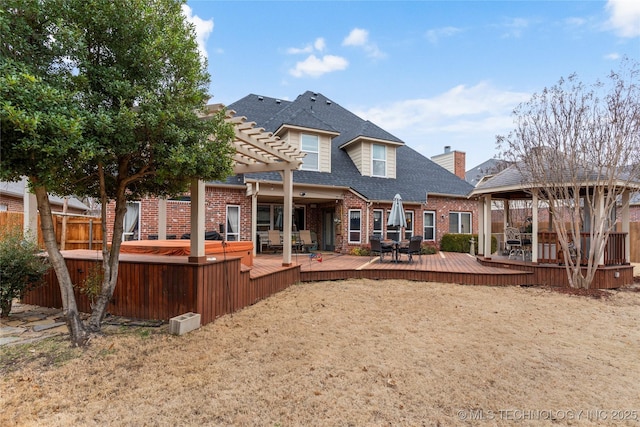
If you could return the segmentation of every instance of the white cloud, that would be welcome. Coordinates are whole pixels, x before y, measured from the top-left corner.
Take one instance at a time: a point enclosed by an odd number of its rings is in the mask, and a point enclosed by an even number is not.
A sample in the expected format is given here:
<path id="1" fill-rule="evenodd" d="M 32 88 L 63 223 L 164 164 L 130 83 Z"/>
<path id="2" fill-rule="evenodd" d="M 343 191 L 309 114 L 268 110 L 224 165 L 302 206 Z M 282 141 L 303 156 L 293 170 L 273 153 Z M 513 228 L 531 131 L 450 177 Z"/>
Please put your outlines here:
<path id="1" fill-rule="evenodd" d="M 324 51 L 326 47 L 326 43 L 324 39 L 325 38 L 317 38 L 315 42 L 314 43 L 314 48 L 318 51 Z"/>
<path id="2" fill-rule="evenodd" d="M 351 109 L 358 115 L 372 122 L 402 139 L 413 148 L 427 156 L 439 154 L 445 145 L 450 145 L 455 149 L 466 152 L 469 167 L 479 163 L 495 155 L 491 149 L 495 147 L 495 135 L 508 133 L 513 127 L 512 111 L 520 103 L 530 99 L 531 94 L 501 90 L 486 82 L 482 82 L 474 86 L 459 85 L 431 98 L 409 99 L 396 102 L 384 106 L 360 110 Z"/>
<path id="3" fill-rule="evenodd" d="M 319 51 L 320 52 L 325 50 L 326 44 L 324 38 L 320 37 L 315 40 L 313 44 L 308 44 L 302 48 L 288 48 L 286 52 L 289 54 L 309 54 L 315 51 Z"/>
<path id="4" fill-rule="evenodd" d="M 614 61 L 620 59 L 620 54 L 613 52 L 615 53 L 611 53 L 604 56 L 604 58 L 608 60 L 612 60 Z"/>
<path id="5" fill-rule="evenodd" d="M 367 44 L 368 40 L 368 31 L 363 29 L 354 28 L 349 34 L 343 41 L 343 46 L 363 46 Z"/>
<path id="6" fill-rule="evenodd" d="M 450 37 L 462 31 L 462 29 L 455 27 L 448 26 L 448 27 L 438 28 L 427 31 L 426 36 L 429 41 L 433 44 L 437 44 L 440 39 L 446 37 Z"/>
<path id="7" fill-rule="evenodd" d="M 314 77 L 318 77 L 324 74 L 336 71 L 340 71 L 346 69 L 348 65 L 348 61 L 342 57 L 331 55 L 326 55 L 319 58 L 312 54 L 303 61 L 296 63 L 296 67 L 288 71 L 293 77 L 302 77 L 307 76 Z"/>
<path id="8" fill-rule="evenodd" d="M 182 11 L 185 16 L 187 21 L 194 25 L 196 33 L 196 39 L 201 56 L 207 58 L 206 42 L 214 27 L 213 19 L 205 20 L 196 15 L 193 15 L 192 10 L 188 5 L 182 4 Z"/>
<path id="9" fill-rule="evenodd" d="M 288 48 L 286 51 L 287 54 L 295 55 L 298 54 L 312 53 L 313 49 L 312 45 L 306 45 L 305 47 L 301 48 L 294 48 L 296 47 Z"/>
<path id="10" fill-rule="evenodd" d="M 366 53 L 369 57 L 378 59 L 386 57 L 385 53 L 381 51 L 375 43 L 369 41 L 369 33 L 366 29 L 354 28 L 344 40 L 341 45 L 346 46 L 361 47 Z"/>
<path id="11" fill-rule="evenodd" d="M 606 6 L 606 10 L 610 13 L 610 17 L 607 23 L 607 27 L 613 30 L 620 37 L 632 38 L 640 36 L 640 2 L 636 0 L 609 0 Z"/>

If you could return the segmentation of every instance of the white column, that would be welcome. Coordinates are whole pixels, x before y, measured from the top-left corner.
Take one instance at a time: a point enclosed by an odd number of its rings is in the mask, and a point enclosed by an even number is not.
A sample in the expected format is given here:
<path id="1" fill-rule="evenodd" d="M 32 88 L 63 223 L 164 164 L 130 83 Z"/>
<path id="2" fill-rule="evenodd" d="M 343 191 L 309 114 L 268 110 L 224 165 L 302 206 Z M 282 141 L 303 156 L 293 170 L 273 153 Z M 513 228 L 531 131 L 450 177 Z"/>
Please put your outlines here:
<path id="1" fill-rule="evenodd" d="M 293 182 L 293 171 L 289 169 L 282 171 L 283 181 L 284 200 L 283 203 L 283 260 L 282 262 L 283 266 L 287 266 L 291 265 L 291 253 L 292 249 L 291 242 L 292 234 L 291 230 L 292 226 L 292 210 L 293 206 L 292 202 Z"/>
<path id="2" fill-rule="evenodd" d="M 29 191 L 28 186 L 28 181 L 25 179 L 25 184 L 23 198 L 23 231 L 25 235 L 29 234 L 33 239 L 37 239 L 38 233 L 38 227 L 37 214 L 38 216 L 37 200 L 35 194 Z"/>
<path id="3" fill-rule="evenodd" d="M 603 220 L 604 210 L 604 189 L 600 188 L 595 189 L 596 205 L 596 217 L 601 221 Z M 604 253 L 605 251 L 603 250 L 598 260 L 597 261 L 597 265 L 600 266 L 604 265 L 604 259 L 605 257 Z M 595 224 L 590 224 L 590 228 L 589 231 L 595 226 Z M 588 217 L 586 214 L 584 218 Z"/>
<path id="4" fill-rule="evenodd" d="M 532 254 L 531 258 L 532 262 L 537 263 L 539 254 L 538 253 L 538 214 L 539 202 L 537 194 L 534 193 L 532 197 L 532 236 L 531 240 L 532 242 Z"/>
<path id="5" fill-rule="evenodd" d="M 486 256 L 484 251 L 485 233 L 484 229 L 485 225 L 484 218 L 485 214 L 484 205 L 484 197 L 480 197 L 478 200 L 478 205 L 477 209 L 478 213 L 478 229 L 477 254 Z"/>
<path id="6" fill-rule="evenodd" d="M 158 240 L 166 240 L 167 216 L 167 202 L 166 198 L 159 198 L 158 201 Z"/>
<path id="7" fill-rule="evenodd" d="M 622 194 L 622 208 L 621 217 L 622 225 L 622 232 L 626 233 L 625 238 L 625 258 L 624 262 L 626 263 L 630 262 L 631 257 L 630 248 L 630 192 L 627 188 Z"/>
<path id="8" fill-rule="evenodd" d="M 191 211 L 190 215 L 191 219 L 190 242 L 190 253 L 189 262 L 197 262 L 201 260 L 205 257 L 205 247 L 204 243 L 205 225 L 205 185 L 203 181 L 195 179 L 191 181 Z"/>
<path id="9" fill-rule="evenodd" d="M 484 245 L 484 251 L 485 257 L 489 257 L 493 254 L 491 254 L 492 220 L 492 214 L 491 209 L 492 201 L 492 197 L 490 194 L 485 196 L 484 205 L 484 232 L 485 236 Z"/>
<path id="10" fill-rule="evenodd" d="M 253 251 L 253 255 L 256 256 L 257 252 L 257 244 L 258 246 L 257 237 L 257 206 L 258 208 L 257 200 L 259 188 L 259 181 L 254 183 L 249 183 L 247 188 L 247 192 L 251 199 L 251 239 L 254 244 Z"/>

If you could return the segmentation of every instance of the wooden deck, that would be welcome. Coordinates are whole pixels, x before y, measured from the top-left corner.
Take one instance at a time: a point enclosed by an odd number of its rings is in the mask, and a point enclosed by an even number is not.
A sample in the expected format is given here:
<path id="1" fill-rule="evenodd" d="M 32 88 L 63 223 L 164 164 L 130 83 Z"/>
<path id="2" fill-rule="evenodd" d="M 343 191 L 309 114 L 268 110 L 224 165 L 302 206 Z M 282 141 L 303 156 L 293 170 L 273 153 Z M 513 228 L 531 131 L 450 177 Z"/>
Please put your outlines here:
<path id="1" fill-rule="evenodd" d="M 506 286 L 513 285 L 537 285 L 563 287 L 569 286 L 565 267 L 557 264 L 537 264 L 499 257 L 488 258 L 477 257 L 462 253 L 441 252 L 431 255 L 422 255 L 422 263 L 415 256 L 412 263 L 408 263 L 405 255 L 398 264 L 387 258 L 381 263 L 378 257 L 373 258 L 332 253 L 322 253 L 322 262 L 317 261 L 317 257 L 312 258 L 307 254 L 292 255 L 292 263 L 300 267 L 300 280 L 304 282 L 328 280 L 341 280 L 355 278 L 384 279 L 402 279 L 429 282 L 439 282 L 472 285 Z M 633 267 L 629 265 L 600 267 L 594 281 L 594 287 L 604 289 L 614 289 L 633 283 Z M 251 278 L 271 273 L 281 268 L 282 256 L 278 254 L 259 254 L 254 260 L 254 265 L 251 271 Z"/>
<path id="2" fill-rule="evenodd" d="M 534 285 L 567 286 L 565 268 L 557 265 L 535 265 L 527 262 L 484 258 L 458 253 L 440 252 L 433 255 L 425 255 L 409 263 L 405 255 L 398 264 L 387 258 L 381 263 L 378 257 L 351 256 L 333 253 L 292 254 L 292 265 L 282 266 L 282 254 L 259 254 L 253 261 L 253 267 L 241 264 L 241 257 L 213 258 L 201 263 L 189 263 L 187 256 L 172 256 L 137 254 L 121 254 L 117 285 L 108 310 L 110 314 L 141 319 L 166 319 L 189 312 L 199 312 L 204 325 L 222 315 L 232 313 L 300 282 L 353 279 L 385 279 L 495 286 Z M 63 252 L 73 283 L 79 286 L 86 280 L 95 265 L 101 262 L 101 251 L 74 250 Z M 55 273 L 48 271 L 45 285 L 30 292 L 23 298 L 23 302 L 44 307 L 63 307 Z M 633 283 L 633 266 L 600 268 L 594 286 L 600 288 L 614 288 Z M 90 302 L 86 296 L 76 289 L 76 297 L 80 311 L 90 313 Z"/>
<path id="3" fill-rule="evenodd" d="M 304 282 L 328 280 L 339 280 L 359 278 L 378 279 L 400 279 L 464 284 L 469 285 L 514 285 L 531 284 L 533 274 L 529 271 L 481 265 L 475 257 L 468 254 L 439 252 L 433 255 L 422 255 L 422 263 L 416 256 L 410 264 L 404 255 L 398 263 L 392 262 L 388 256 L 381 263 L 378 257 L 354 256 L 331 253 L 321 253 L 322 261 L 318 261 L 318 257 L 307 254 L 292 255 L 292 263 L 300 267 L 300 280 Z M 259 254 L 254 260 L 254 265 L 251 271 L 251 278 L 271 273 L 281 268 L 282 258 L 281 254 Z"/>

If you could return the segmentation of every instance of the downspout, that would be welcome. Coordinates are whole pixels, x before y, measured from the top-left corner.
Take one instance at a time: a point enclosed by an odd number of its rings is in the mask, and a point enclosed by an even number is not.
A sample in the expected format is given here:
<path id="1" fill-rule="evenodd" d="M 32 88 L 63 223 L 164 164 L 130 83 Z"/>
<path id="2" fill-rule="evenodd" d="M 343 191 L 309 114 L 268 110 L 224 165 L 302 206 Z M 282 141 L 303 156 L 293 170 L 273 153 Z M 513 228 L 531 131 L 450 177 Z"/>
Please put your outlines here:
<path id="1" fill-rule="evenodd" d="M 373 204 L 373 202 L 369 201 L 368 203 L 367 201 L 366 220 L 366 233 L 364 241 L 366 245 L 367 244 L 369 243 L 369 237 L 371 234 L 370 225 L 370 221 L 369 223 L 370 218 L 371 208 Z"/>

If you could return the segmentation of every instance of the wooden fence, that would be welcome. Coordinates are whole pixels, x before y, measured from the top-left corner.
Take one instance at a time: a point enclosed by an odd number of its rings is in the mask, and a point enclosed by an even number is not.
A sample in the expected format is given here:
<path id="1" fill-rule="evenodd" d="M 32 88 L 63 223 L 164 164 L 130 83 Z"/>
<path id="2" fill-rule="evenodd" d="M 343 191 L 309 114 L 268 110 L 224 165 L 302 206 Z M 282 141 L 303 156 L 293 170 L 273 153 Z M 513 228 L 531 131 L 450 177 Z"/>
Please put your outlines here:
<path id="1" fill-rule="evenodd" d="M 99 217 L 94 217 L 70 215 L 65 215 L 58 213 L 53 213 L 54 223 L 54 228 L 58 245 L 61 250 L 82 249 L 87 249 L 100 250 L 102 247 L 102 230 Z M 24 214 L 20 212 L 0 212 L 0 227 L 7 226 L 15 226 L 22 227 L 23 223 Z M 44 247 L 44 243 L 41 233 L 38 232 L 38 242 L 41 247 Z M 38 231 L 40 226 L 40 220 L 38 215 Z"/>

